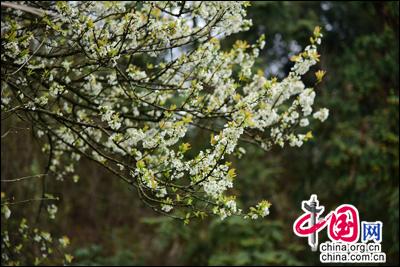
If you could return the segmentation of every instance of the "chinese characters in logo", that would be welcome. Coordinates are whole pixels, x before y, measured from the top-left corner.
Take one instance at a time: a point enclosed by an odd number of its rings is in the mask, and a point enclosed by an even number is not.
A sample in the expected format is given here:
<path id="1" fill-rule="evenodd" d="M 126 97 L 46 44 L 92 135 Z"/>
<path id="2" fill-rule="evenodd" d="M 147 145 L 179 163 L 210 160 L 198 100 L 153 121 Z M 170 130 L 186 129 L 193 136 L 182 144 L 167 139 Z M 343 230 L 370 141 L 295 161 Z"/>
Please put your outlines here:
<path id="1" fill-rule="evenodd" d="M 296 235 L 302 237 L 308 237 L 308 243 L 313 251 L 318 251 L 318 235 L 320 231 L 326 228 L 328 237 L 331 241 L 324 242 L 320 246 L 320 262 L 325 263 L 382 263 L 386 262 L 386 254 L 381 251 L 382 231 L 383 224 L 379 221 L 373 222 L 360 222 L 358 209 L 354 206 L 349 204 L 344 204 L 324 215 L 324 207 L 319 205 L 316 194 L 313 194 L 308 201 L 303 201 L 301 206 L 304 213 L 293 223 L 293 230 Z M 357 242 L 361 239 L 361 243 Z"/>
<path id="2" fill-rule="evenodd" d="M 295 233 L 299 236 L 303 237 L 308 236 L 309 238 L 308 242 L 313 251 L 316 251 L 318 246 L 318 232 L 328 226 L 328 235 L 332 241 L 356 242 L 359 237 L 359 221 L 358 210 L 353 206 L 348 204 L 339 206 L 336 210 L 331 212 L 323 218 L 319 220 L 320 215 L 324 212 L 324 207 L 319 205 L 316 195 L 312 195 L 309 201 L 302 201 L 302 208 L 305 213 L 296 220 L 293 227 Z"/>
<path id="3" fill-rule="evenodd" d="M 361 241 L 363 242 L 367 242 L 371 240 L 378 243 L 382 241 L 381 239 L 382 237 L 382 222 L 376 221 L 378 222 L 367 222 L 363 221 L 362 224 L 362 237 Z"/>

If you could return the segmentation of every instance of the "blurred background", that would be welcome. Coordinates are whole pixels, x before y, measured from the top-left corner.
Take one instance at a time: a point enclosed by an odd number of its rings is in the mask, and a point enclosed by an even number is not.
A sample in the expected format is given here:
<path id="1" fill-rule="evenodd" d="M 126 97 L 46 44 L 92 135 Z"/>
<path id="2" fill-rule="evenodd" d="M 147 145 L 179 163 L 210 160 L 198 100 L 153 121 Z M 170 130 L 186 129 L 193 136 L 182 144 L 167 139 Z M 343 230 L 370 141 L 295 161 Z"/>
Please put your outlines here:
<path id="1" fill-rule="evenodd" d="M 325 210 L 331 210 L 344 203 L 350 203 L 358 208 L 361 220 L 383 222 L 383 250 L 387 256 L 387 264 L 399 264 L 399 44 L 399 2 L 253 2 L 248 11 L 248 17 L 252 18 L 254 26 L 249 31 L 231 36 L 221 43 L 228 48 L 238 38 L 254 42 L 260 34 L 265 33 L 268 41 L 256 65 L 269 76 L 283 77 L 289 71 L 292 64 L 288 59 L 307 45 L 314 26 L 322 26 L 324 37 L 320 51 L 321 61 L 315 70 L 322 69 L 327 72 L 324 80 L 317 88 L 316 106 L 327 106 L 330 110 L 330 117 L 324 124 L 312 125 L 314 138 L 300 148 L 273 149 L 267 153 L 256 147 L 243 144 L 248 152 L 242 159 L 233 161 L 238 173 L 235 190 L 243 207 L 265 198 L 272 203 L 271 214 L 262 221 L 249 221 L 233 218 L 222 221 L 208 217 L 203 221 L 193 221 L 186 226 L 169 218 L 159 216 L 141 204 L 140 200 L 119 181 L 103 170 L 83 159 L 77 172 L 80 178 L 76 184 L 72 178 L 61 183 L 56 181 L 47 184 L 47 191 L 61 198 L 56 220 L 49 222 L 46 216 L 39 217 L 38 224 L 45 225 L 50 232 L 67 234 L 71 240 L 69 251 L 75 258 L 74 263 L 84 265 L 318 265 L 320 256 L 311 252 L 306 239 L 295 237 L 291 225 L 301 213 L 301 201 L 309 198 L 311 193 L 316 193 Z M 2 121 L 2 135 L 13 126 L 13 133 L 1 138 L 1 175 L 3 179 L 42 173 L 46 163 L 46 157 L 41 152 L 41 145 L 34 140 L 27 124 L 11 120 Z M 2 190 L 18 199 L 40 196 L 42 184 L 37 180 L 11 185 L 2 185 Z M 18 223 L 23 216 L 35 220 L 39 204 L 31 204 L 12 209 L 13 217 Z M 319 234 L 320 242 L 326 241 L 326 234 Z M 193 151 L 199 144 L 193 143 Z"/>

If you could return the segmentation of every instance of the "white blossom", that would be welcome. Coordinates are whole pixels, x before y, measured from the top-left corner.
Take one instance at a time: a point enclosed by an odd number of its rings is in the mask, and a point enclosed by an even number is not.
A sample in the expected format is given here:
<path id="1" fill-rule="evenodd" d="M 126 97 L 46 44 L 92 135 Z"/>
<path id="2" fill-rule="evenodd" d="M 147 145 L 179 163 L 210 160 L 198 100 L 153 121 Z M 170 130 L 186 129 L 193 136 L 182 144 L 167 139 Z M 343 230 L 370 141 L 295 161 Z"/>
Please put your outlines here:
<path id="1" fill-rule="evenodd" d="M 326 120 L 328 118 L 329 114 L 329 110 L 325 108 L 323 108 L 313 114 L 313 117 L 316 119 L 320 120 L 322 122 Z"/>

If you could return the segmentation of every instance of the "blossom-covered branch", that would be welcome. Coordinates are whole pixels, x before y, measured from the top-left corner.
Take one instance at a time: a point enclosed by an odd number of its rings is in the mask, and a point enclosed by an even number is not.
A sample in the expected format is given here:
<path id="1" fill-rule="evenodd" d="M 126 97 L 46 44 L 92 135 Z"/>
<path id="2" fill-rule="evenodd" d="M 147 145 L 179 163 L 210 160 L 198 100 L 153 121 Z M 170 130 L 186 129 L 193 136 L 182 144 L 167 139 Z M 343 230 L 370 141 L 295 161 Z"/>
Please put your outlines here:
<path id="1" fill-rule="evenodd" d="M 32 123 L 37 137 L 44 140 L 43 152 L 49 153 L 49 171 L 60 181 L 67 175 L 73 175 L 77 164 L 82 156 L 98 163 L 135 190 L 142 201 L 156 211 L 187 221 L 194 217 L 203 217 L 211 213 L 219 215 L 223 219 L 228 216 L 239 215 L 255 219 L 269 214 L 270 202 L 263 201 L 243 212 L 236 204 L 235 196 L 228 193 L 234 184 L 236 173 L 226 158 L 245 153 L 239 142 L 249 142 L 267 150 L 276 145 L 300 146 L 312 136 L 307 128 L 311 119 L 325 120 L 329 114 L 327 108 L 314 112 L 313 105 L 316 94 L 313 88 L 306 88 L 301 79 L 319 60 L 317 48 L 322 36 L 317 26 L 309 44 L 300 54 L 293 57 L 294 65 L 287 77 L 281 80 L 265 77 L 263 73 L 254 72 L 253 65 L 265 43 L 263 35 L 254 45 L 238 40 L 229 51 L 221 49 L 220 39 L 237 32 L 247 30 L 252 22 L 245 19 L 247 2 L 193 2 L 179 1 L 157 2 L 95 2 L 85 1 L 63 2 L 29 2 L 25 5 L 46 12 L 42 17 L 10 7 L 2 8 L 2 76 L 1 107 L 4 118 L 12 114 Z M 198 130 L 207 132 L 211 138 L 203 140 L 204 148 L 190 157 L 187 152 L 191 147 L 191 133 Z M 324 73 L 320 71 L 316 75 L 319 83 Z"/>

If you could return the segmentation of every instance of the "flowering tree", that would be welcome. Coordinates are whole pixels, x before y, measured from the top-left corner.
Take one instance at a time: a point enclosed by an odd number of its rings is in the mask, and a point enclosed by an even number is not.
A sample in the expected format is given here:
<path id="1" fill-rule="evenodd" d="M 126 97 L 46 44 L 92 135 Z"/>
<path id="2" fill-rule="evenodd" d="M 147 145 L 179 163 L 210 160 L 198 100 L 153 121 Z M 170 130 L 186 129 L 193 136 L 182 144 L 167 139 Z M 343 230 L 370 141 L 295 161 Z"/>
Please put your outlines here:
<path id="1" fill-rule="evenodd" d="M 216 214 L 223 219 L 234 214 L 254 219 L 268 215 L 270 203 L 265 200 L 244 211 L 236 206 L 235 196 L 229 193 L 237 174 L 226 157 L 239 157 L 246 152 L 239 144 L 246 141 L 268 151 L 273 146 L 300 146 L 313 136 L 307 129 L 311 118 L 323 121 L 329 116 L 326 108 L 313 112 L 315 93 L 314 88 L 306 88 L 301 78 L 320 59 L 316 49 L 322 35 L 317 26 L 305 50 L 291 58 L 294 64 L 288 76 L 280 80 L 265 78 L 262 71 L 254 72 L 253 65 L 265 43 L 263 35 L 254 45 L 238 40 L 230 50 L 221 50 L 219 39 L 249 28 L 252 22 L 245 19 L 247 2 L 122 2 L 58 2 L 33 2 L 24 4 L 2 3 L 1 100 L 2 118 L 14 116 L 31 123 L 37 137 L 44 141 L 43 150 L 49 157 L 46 173 L 62 181 L 68 174 L 77 179 L 74 169 L 79 160 L 84 157 L 98 163 L 135 190 L 142 201 L 156 211 L 188 222 L 193 218 Z M 190 158 L 186 153 L 191 147 L 191 131 L 208 131 L 210 138 L 202 141 L 205 146 Z M 320 82 L 325 72 L 317 71 L 316 82 Z"/>

